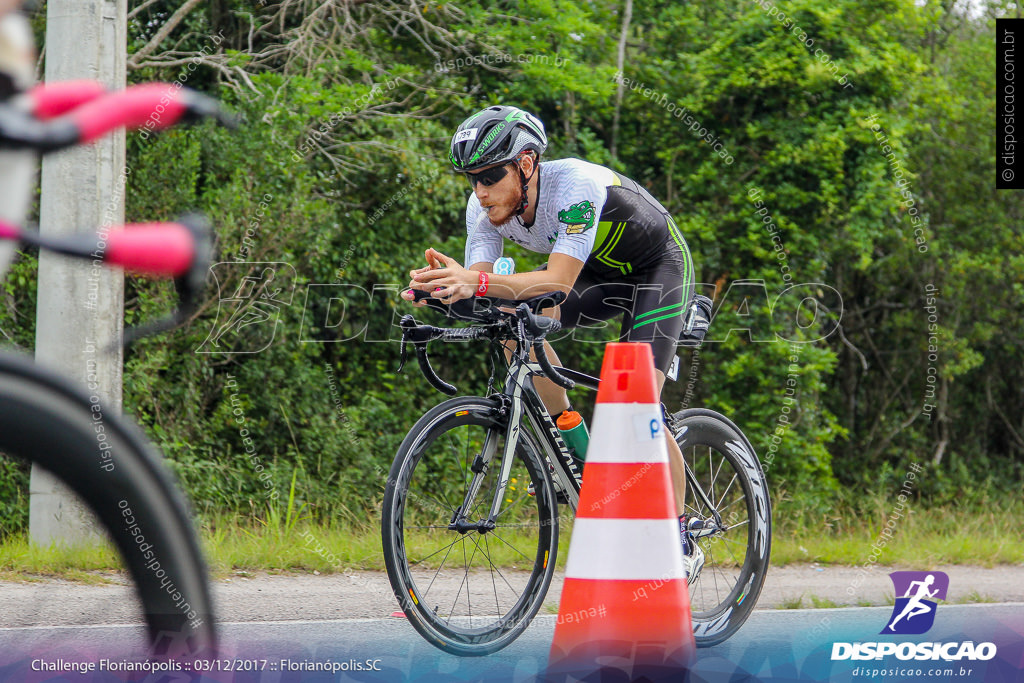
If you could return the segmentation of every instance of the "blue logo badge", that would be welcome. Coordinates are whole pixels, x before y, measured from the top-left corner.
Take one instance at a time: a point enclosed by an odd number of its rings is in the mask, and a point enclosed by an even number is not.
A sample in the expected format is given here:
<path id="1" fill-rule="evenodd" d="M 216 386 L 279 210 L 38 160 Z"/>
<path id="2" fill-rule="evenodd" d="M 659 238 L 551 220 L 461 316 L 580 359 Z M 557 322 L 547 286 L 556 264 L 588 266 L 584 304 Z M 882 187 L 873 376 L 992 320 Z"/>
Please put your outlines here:
<path id="1" fill-rule="evenodd" d="M 949 583 L 949 575 L 939 571 L 898 571 L 889 574 L 894 585 L 896 600 L 887 626 L 879 633 L 911 635 L 925 633 L 933 626 L 937 605 L 936 600 L 945 600 Z"/>

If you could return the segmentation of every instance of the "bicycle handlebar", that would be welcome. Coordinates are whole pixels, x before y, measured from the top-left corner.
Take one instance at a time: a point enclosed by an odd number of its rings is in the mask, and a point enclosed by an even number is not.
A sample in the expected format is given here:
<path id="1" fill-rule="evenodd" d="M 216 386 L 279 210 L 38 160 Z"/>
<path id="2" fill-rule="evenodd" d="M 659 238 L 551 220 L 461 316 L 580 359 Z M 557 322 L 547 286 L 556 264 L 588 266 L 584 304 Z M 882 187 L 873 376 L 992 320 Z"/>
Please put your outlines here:
<path id="1" fill-rule="evenodd" d="M 442 338 L 446 330 L 427 325 L 418 325 L 412 315 L 404 315 L 400 321 L 400 325 L 403 329 L 403 336 L 400 349 L 401 357 L 398 373 L 402 371 L 406 360 L 406 343 L 412 343 L 414 347 L 421 372 L 432 386 L 443 393 L 454 396 L 457 392 L 457 388 L 441 379 L 431 367 L 427 353 L 427 343 L 431 340 Z"/>
<path id="2" fill-rule="evenodd" d="M 78 259 L 97 260 L 145 275 L 173 277 L 179 297 L 179 309 L 171 316 L 163 320 L 125 331 L 124 341 L 125 347 L 144 336 L 169 329 L 183 321 L 194 309 L 203 286 L 212 256 L 212 242 L 209 225 L 204 216 L 191 213 L 172 223 L 131 224 L 112 229 L 104 236 L 93 234 L 78 234 L 56 237 L 20 228 L 0 220 L 0 239 L 12 240 Z"/>
<path id="3" fill-rule="evenodd" d="M 130 224 L 111 229 L 105 237 L 93 234 L 77 234 L 65 236 L 50 236 L 16 227 L 0 220 L 0 239 L 14 240 L 49 251 L 81 259 L 94 259 L 146 275 L 178 277 L 188 273 L 196 261 L 197 249 L 197 226 L 188 224 L 194 219 L 185 218 L 181 223 L 152 223 Z"/>
<path id="4" fill-rule="evenodd" d="M 521 303 L 516 310 L 516 315 L 522 324 L 527 338 L 532 340 L 532 346 L 537 361 L 544 373 L 551 381 L 565 389 L 570 390 L 575 387 L 575 383 L 561 374 L 552 366 L 544 348 L 544 340 L 547 335 L 561 329 L 560 322 L 552 318 L 533 314 L 526 303 Z"/>
<path id="5" fill-rule="evenodd" d="M 492 337 L 495 327 L 504 325 L 514 320 L 518 323 L 520 340 L 532 345 L 538 363 L 546 376 L 561 387 L 568 389 L 574 388 L 575 383 L 558 372 L 550 362 L 544 349 L 543 341 L 548 334 L 558 331 L 561 327 L 558 321 L 547 316 L 539 315 L 535 310 L 559 303 L 565 299 L 565 292 L 558 291 L 532 298 L 526 301 L 516 301 L 487 297 L 477 297 L 471 300 L 462 300 L 446 306 L 423 290 L 413 290 L 415 301 L 423 301 L 427 306 L 444 313 L 449 317 L 486 323 L 486 326 L 463 328 L 440 328 L 429 325 L 419 325 L 412 315 L 404 315 L 400 322 L 403 332 L 399 371 L 403 369 L 406 359 L 406 343 L 413 343 L 422 373 L 430 384 L 443 393 L 453 395 L 457 393 L 456 387 L 442 380 L 431 367 L 427 353 L 427 342 L 434 340 L 460 341 Z M 515 307 L 515 312 L 500 311 L 500 307 Z"/>
<path id="6" fill-rule="evenodd" d="M 45 120 L 59 116 L 85 103 L 93 100 L 107 93 L 107 88 L 101 82 L 86 80 L 77 80 L 52 83 L 40 84 L 32 88 L 23 95 L 28 102 L 32 112 L 38 119 Z"/>
<path id="7" fill-rule="evenodd" d="M 235 119 L 219 106 L 216 100 L 190 89 L 162 83 L 137 84 L 119 92 L 107 93 L 100 84 L 80 81 L 41 86 L 8 103 L 0 103 L 0 147 L 34 150 L 47 153 L 78 144 L 92 142 L 108 132 L 122 127 L 160 130 L 181 122 L 193 122 L 205 117 L 212 117 L 228 127 L 236 127 Z"/>

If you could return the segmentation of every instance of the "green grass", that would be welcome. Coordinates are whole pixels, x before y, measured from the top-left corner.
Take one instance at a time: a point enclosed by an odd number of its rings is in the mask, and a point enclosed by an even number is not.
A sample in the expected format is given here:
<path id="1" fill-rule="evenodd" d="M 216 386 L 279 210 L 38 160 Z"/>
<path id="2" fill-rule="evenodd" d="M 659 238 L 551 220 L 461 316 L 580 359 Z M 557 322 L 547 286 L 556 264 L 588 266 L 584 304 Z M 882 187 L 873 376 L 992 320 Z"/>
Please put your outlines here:
<path id="1" fill-rule="evenodd" d="M 869 512 L 858 514 L 848 510 L 828 514 L 819 519 L 791 519 L 784 510 L 773 513 L 772 563 L 776 565 L 809 562 L 850 566 L 867 564 L 871 559 L 873 543 L 883 546 L 877 556 L 877 564 L 888 566 L 912 566 L 923 569 L 944 564 L 958 564 L 991 567 L 996 565 L 1024 563 L 1024 545 L 1018 541 L 1024 533 L 1024 501 L 1004 501 L 976 510 L 947 507 L 932 509 L 909 507 L 895 522 L 890 538 L 882 537 L 882 531 L 893 512 L 893 500 L 877 498 L 869 502 Z"/>
<path id="2" fill-rule="evenodd" d="M 314 523 L 291 495 L 254 521 L 245 522 L 226 516 L 207 521 L 199 531 L 212 575 L 221 578 L 247 573 L 318 572 L 322 574 L 384 569 L 380 533 L 376 514 L 355 522 L 356 516 L 330 524 Z M 878 565 L 925 569 L 944 564 L 986 566 L 1024 563 L 1024 544 L 1019 544 L 1024 507 L 1019 501 L 968 514 L 959 509 L 911 510 L 899 523 L 879 556 Z M 814 562 L 847 566 L 865 564 L 891 507 L 880 503 L 881 514 L 870 517 L 839 513 L 816 521 L 794 521 L 777 512 L 772 549 L 772 565 Z M 31 546 L 23 535 L 0 540 L 0 580 L 30 580 L 53 577 L 96 583 L 124 579 L 109 574 L 121 568 L 119 557 L 109 543 L 83 548 L 43 547 Z M 560 519 L 560 538 L 557 567 L 563 569 L 572 529 L 571 518 L 565 513 Z M 505 566 L 521 565 L 521 558 L 497 544 L 492 559 Z M 830 607 L 829 600 L 803 595 L 787 607 Z M 427 548 L 425 537 L 411 539 L 412 548 Z M 991 601 L 990 596 L 970 595 L 970 602 Z"/>
<path id="3" fill-rule="evenodd" d="M 804 594 L 799 596 L 783 600 L 779 609 L 791 609 L 814 608 L 820 609 L 842 607 L 838 603 L 826 598 L 821 598 L 813 594 L 808 596 L 811 605 L 804 605 Z"/>
<path id="4" fill-rule="evenodd" d="M 790 598 L 782 601 L 781 605 L 781 609 L 801 609 L 803 606 L 802 601 L 803 597 L 802 595 L 794 598 Z"/>
<path id="5" fill-rule="evenodd" d="M 810 598 L 813 608 L 831 608 L 840 607 L 840 605 L 832 600 L 827 598 L 821 598 L 812 594 Z"/>
<path id="6" fill-rule="evenodd" d="M 987 595 L 979 593 L 976 589 L 967 595 L 952 602 L 955 604 L 967 604 L 990 603 L 995 603 L 997 600 Z"/>
<path id="7" fill-rule="evenodd" d="M 98 572 L 108 572 L 120 568 L 120 558 L 111 543 L 103 542 L 94 546 L 41 546 L 30 544 L 26 536 L 18 536 L 5 539 L 0 544 L 0 580 L 29 580 L 40 577 L 57 577 L 87 583 L 111 583 L 113 578 L 104 576 Z"/>

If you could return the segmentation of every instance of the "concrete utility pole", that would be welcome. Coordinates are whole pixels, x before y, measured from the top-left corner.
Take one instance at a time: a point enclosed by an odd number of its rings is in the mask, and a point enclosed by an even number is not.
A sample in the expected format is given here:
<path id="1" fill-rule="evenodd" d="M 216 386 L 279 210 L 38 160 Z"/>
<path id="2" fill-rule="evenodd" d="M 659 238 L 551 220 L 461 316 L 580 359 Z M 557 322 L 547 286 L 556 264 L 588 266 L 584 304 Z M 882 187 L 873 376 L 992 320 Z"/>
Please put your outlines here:
<path id="1" fill-rule="evenodd" d="M 123 314 L 123 274 L 43 253 L 39 260 L 36 359 L 78 383 L 95 382 L 100 388 L 94 392 L 107 409 L 121 411 L 122 357 L 121 351 L 111 354 L 104 350 L 121 337 Z M 105 228 L 124 221 L 125 137 L 122 131 L 89 145 L 47 156 L 42 163 L 40 228 L 44 234 L 67 234 Z M 126 44 L 127 0 L 48 0 L 47 9 L 45 82 L 75 79 L 97 79 L 112 89 L 124 89 L 126 78 Z M 43 545 L 52 542 L 78 543 L 95 541 L 96 534 L 82 504 L 50 474 L 33 465 L 30 484 L 30 539 Z"/>

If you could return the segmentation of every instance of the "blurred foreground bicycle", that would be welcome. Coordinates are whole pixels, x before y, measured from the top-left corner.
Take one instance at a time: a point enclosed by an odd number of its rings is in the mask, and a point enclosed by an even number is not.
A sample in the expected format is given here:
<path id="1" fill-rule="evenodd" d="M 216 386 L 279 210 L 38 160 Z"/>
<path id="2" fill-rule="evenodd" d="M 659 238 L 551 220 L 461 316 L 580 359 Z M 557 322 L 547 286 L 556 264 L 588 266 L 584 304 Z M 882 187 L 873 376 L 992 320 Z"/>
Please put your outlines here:
<path id="1" fill-rule="evenodd" d="M 56 476 L 86 504 L 119 551 L 141 604 L 153 654 L 167 657 L 207 652 L 216 646 L 216 626 L 205 564 L 184 496 L 178 491 L 164 462 L 137 427 L 78 385 L 16 353 L 0 352 L 0 453 L 36 463 Z M 164 113 L 157 127 L 164 128 L 179 121 L 214 116 L 228 122 L 216 102 L 197 93 L 165 84 L 146 84 L 111 93 L 100 84 L 84 81 L 43 86 L 0 102 L 0 150 L 48 152 L 91 141 L 116 128 L 145 126 L 159 105 Z M 125 341 L 173 327 L 187 317 L 204 285 L 212 250 L 209 227 L 201 217 L 191 216 L 172 223 L 152 223 L 110 229 L 102 240 L 94 233 L 54 238 L 0 220 L 0 244 L 4 241 L 156 276 L 174 277 L 179 296 L 179 310 L 168 319 L 126 332 Z M 9 265 L 0 254 L 0 280 Z"/>

